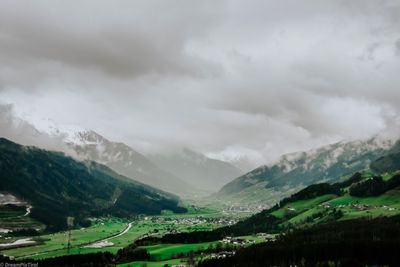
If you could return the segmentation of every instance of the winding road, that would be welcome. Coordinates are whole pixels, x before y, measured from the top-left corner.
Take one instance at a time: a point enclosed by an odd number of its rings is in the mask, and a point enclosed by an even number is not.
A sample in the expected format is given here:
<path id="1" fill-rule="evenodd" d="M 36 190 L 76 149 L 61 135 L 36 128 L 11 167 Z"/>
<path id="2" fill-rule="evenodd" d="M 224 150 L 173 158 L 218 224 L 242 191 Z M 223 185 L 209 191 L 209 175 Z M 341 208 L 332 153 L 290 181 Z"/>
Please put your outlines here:
<path id="1" fill-rule="evenodd" d="M 28 205 L 26 208 L 26 212 L 23 216 L 25 217 L 29 215 L 31 212 L 32 206 Z"/>
<path id="2" fill-rule="evenodd" d="M 100 248 L 104 247 L 111 246 L 114 244 L 110 242 L 107 241 L 114 238 L 119 237 L 125 234 L 132 228 L 133 222 L 130 222 L 124 230 L 119 233 L 100 240 L 94 242 L 84 246 L 82 247 L 95 248 Z M 14 258 L 23 258 L 36 256 L 49 253 L 49 252 L 60 251 L 58 250 L 63 250 L 66 248 L 62 248 L 58 249 L 47 251 L 40 252 L 16 257 Z M 73 247 L 81 247 L 83 244 L 79 245 Z"/>
<path id="3" fill-rule="evenodd" d="M 130 222 L 126 228 L 118 234 L 105 238 L 92 243 L 84 246 L 86 248 L 100 248 L 115 245 L 111 242 L 108 241 L 111 240 L 111 239 L 119 237 L 125 234 L 131 229 L 133 222 Z"/>

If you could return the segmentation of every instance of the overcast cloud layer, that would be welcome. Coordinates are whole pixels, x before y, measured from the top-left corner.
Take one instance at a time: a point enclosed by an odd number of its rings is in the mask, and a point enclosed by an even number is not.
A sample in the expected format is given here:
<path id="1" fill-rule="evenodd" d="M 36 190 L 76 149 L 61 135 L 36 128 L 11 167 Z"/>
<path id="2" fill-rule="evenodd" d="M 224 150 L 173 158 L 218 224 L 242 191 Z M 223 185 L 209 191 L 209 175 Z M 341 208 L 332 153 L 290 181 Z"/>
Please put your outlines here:
<path id="1" fill-rule="evenodd" d="M 283 153 L 306 149 L 345 139 L 365 138 L 381 132 L 396 132 L 400 123 L 400 2 L 368 0 L 338 1 L 148 1 L 5 1 L 0 1 L 0 100 L 2 104 L 11 104 L 16 114 L 34 120 L 49 118 L 61 124 L 75 124 L 95 130 L 113 140 L 123 141 L 142 152 L 149 153 L 164 149 L 184 146 L 204 152 L 211 156 L 228 160 L 238 157 L 248 157 L 254 165 L 272 161 Z"/>

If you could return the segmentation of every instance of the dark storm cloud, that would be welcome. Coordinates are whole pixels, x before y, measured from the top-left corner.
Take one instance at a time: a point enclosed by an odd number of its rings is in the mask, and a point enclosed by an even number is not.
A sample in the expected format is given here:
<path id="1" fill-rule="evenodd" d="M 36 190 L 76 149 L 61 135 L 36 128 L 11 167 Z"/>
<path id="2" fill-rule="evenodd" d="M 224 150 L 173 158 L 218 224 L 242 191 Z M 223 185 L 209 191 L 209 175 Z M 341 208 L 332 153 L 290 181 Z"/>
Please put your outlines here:
<path id="1" fill-rule="evenodd" d="M 344 139 L 363 138 L 396 128 L 399 121 L 400 59 L 399 55 L 400 5 L 397 1 L 310 1 L 176 1 L 82 1 L 78 3 L 59 1 L 1 1 L 0 6 L 0 97 L 1 103 L 13 103 L 18 115 L 34 119 L 48 117 L 60 123 L 75 124 L 94 129 L 114 140 L 123 141 L 144 152 L 181 146 L 187 146 L 220 158 L 231 159 L 247 157 L 255 164 L 273 160 L 282 153 L 310 148 Z"/>
<path id="2" fill-rule="evenodd" d="M 115 5 L 106 2 L 86 1 L 81 7 L 57 1 L 41 1 L 37 2 L 25 1 L 18 2 L 12 1 L 4 1 L 0 10 L 0 20 L 1 30 L 0 41 L 1 59 L 3 63 L 16 68 L 23 68 L 19 71 L 29 72 L 25 66 L 29 66 L 29 71 L 35 72 L 37 67 L 41 68 L 47 63 L 49 68 L 60 65 L 65 68 L 100 71 L 104 75 L 116 76 L 120 78 L 132 78 L 150 73 L 192 75 L 202 75 L 216 67 L 186 53 L 184 47 L 189 37 L 193 35 L 201 35 L 203 30 L 213 24 L 217 18 L 212 8 L 200 3 L 193 3 L 189 4 L 184 1 L 173 1 L 168 3 L 149 1 L 136 2 L 132 4 L 126 1 L 117 1 Z M 180 14 L 180 10 L 186 10 L 189 15 Z"/>

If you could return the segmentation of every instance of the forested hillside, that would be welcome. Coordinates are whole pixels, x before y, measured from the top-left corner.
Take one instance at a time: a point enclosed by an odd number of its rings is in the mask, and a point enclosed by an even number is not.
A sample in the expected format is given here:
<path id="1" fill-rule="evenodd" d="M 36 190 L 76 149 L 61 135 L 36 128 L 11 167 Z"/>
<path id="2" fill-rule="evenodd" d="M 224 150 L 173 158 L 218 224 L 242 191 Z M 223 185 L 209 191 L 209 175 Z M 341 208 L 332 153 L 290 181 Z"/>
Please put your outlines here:
<path id="1" fill-rule="evenodd" d="M 116 173 L 107 167 L 93 162 L 79 162 L 61 153 L 47 151 L 33 147 L 22 146 L 5 139 L 1 137 L 0 142 L 0 191 L 10 193 L 27 202 L 33 206 L 30 216 L 46 224 L 50 229 L 61 229 L 66 227 L 66 216 L 75 217 L 75 224 L 84 224 L 86 219 L 91 216 L 103 216 L 107 215 L 124 216 L 129 216 L 137 214 L 158 214 L 163 210 L 170 210 L 174 212 L 182 212 L 186 210 L 178 206 L 179 199 L 173 195 L 132 180 Z"/>

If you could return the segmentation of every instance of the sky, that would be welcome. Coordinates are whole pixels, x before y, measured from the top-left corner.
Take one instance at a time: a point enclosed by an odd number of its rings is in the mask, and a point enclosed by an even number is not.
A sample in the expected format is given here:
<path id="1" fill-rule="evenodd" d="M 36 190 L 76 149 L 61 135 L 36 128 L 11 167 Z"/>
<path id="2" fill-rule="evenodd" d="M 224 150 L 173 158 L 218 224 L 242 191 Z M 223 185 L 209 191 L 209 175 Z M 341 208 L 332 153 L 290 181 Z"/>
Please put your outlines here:
<path id="1" fill-rule="evenodd" d="M 284 153 L 309 149 L 342 140 L 368 138 L 381 132 L 398 134 L 400 119 L 400 0 L 343 0 L 319 1 L 309 0 L 192 1 L 188 0 L 152 1 L 85 1 L 25 1 L 3 0 L 0 4 L 0 120 L 3 124 L 0 134 L 4 133 L 10 118 L 25 118 L 34 124 L 43 119 L 49 119 L 60 124 L 72 124 L 94 130 L 112 140 L 124 142 L 143 153 L 154 153 L 186 147 L 202 152 L 211 157 L 230 161 L 247 160 L 254 166 L 274 161 Z"/>

